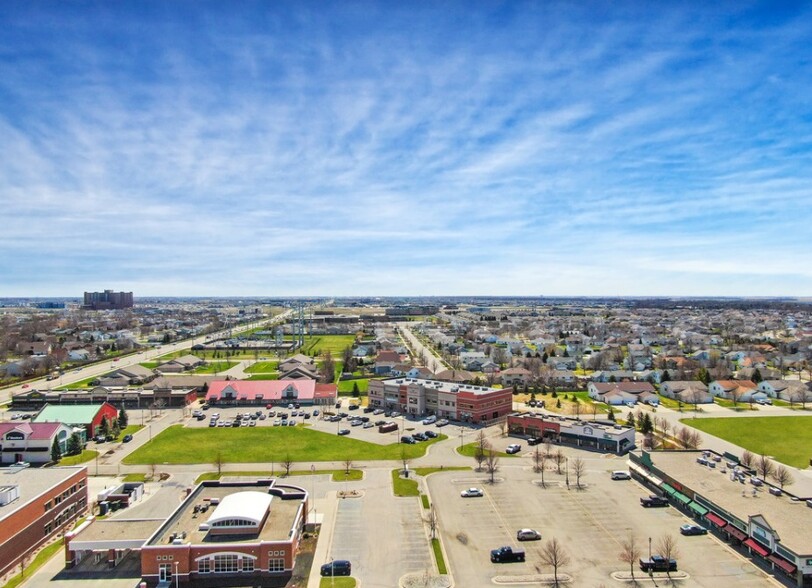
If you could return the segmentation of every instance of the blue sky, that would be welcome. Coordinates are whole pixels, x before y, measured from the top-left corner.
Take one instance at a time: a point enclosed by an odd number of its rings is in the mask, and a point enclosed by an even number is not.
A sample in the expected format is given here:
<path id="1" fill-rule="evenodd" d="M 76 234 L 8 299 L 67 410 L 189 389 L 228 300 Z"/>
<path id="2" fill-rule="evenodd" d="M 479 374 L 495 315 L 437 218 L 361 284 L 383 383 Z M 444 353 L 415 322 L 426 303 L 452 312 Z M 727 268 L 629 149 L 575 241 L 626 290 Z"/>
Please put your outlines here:
<path id="1" fill-rule="evenodd" d="M 84 290 L 121 289 L 140 295 L 647 295 L 802 296 L 812 294 L 812 114 L 811 13 L 800 3 L 782 9 L 751 3 L 463 2 L 459 3 L 155 2 L 78 3 L 13 1 L 0 4 L 0 296 L 79 296 Z"/>

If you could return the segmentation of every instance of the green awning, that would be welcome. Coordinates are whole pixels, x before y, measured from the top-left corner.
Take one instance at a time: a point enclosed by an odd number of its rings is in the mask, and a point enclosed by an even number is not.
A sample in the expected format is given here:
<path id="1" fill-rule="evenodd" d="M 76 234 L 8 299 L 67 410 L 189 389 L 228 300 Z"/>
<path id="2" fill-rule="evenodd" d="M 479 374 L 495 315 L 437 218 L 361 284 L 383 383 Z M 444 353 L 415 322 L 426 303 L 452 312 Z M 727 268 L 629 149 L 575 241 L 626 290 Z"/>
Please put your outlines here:
<path id="1" fill-rule="evenodd" d="M 697 513 L 698 515 L 703 516 L 708 513 L 708 509 L 695 502 L 691 502 L 688 506 L 691 510 Z"/>
<path id="2" fill-rule="evenodd" d="M 664 483 L 660 486 L 664 493 L 670 496 L 677 492 L 673 487 L 666 483 Z"/>
<path id="3" fill-rule="evenodd" d="M 672 495 L 674 499 L 686 505 L 691 502 L 691 499 L 687 496 L 679 492 L 676 492 Z"/>

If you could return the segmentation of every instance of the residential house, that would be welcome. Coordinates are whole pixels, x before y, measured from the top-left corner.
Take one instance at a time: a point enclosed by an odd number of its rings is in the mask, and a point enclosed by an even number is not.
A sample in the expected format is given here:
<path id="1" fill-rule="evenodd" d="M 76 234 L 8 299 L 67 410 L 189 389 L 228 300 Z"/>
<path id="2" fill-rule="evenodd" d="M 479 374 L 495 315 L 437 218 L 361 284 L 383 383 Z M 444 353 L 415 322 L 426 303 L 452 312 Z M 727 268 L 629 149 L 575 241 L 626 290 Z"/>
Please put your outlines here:
<path id="1" fill-rule="evenodd" d="M 559 357 L 555 356 L 547 358 L 547 365 L 552 368 L 558 370 L 573 370 L 577 369 L 577 360 L 572 357 Z"/>
<path id="2" fill-rule="evenodd" d="M 194 355 L 185 355 L 160 364 L 156 369 L 162 373 L 181 373 L 186 371 L 190 371 L 204 364 L 204 360 Z"/>
<path id="3" fill-rule="evenodd" d="M 766 393 L 770 397 L 779 399 L 790 402 L 806 402 L 812 400 L 812 392 L 808 383 L 804 383 L 797 380 L 764 380 L 757 385 L 758 391 Z"/>
<path id="4" fill-rule="evenodd" d="M 521 367 L 514 367 L 502 371 L 500 375 L 502 384 L 504 386 L 523 386 L 527 384 L 533 376 L 530 371 Z"/>
<path id="5" fill-rule="evenodd" d="M 478 351 L 465 351 L 459 353 L 459 359 L 465 369 L 473 371 L 481 371 L 481 368 L 484 363 L 491 360 L 484 352 Z"/>
<path id="6" fill-rule="evenodd" d="M 654 405 L 659 404 L 659 399 L 655 389 L 649 382 L 620 382 L 608 383 L 590 382 L 587 387 L 590 398 L 594 400 L 603 402 L 614 405 L 625 404 L 634 404 L 638 402 L 643 402 Z"/>
<path id="7" fill-rule="evenodd" d="M 473 381 L 474 376 L 471 372 L 464 370 L 444 370 L 434 375 L 433 379 L 440 381 L 464 383 Z"/>
<path id="8" fill-rule="evenodd" d="M 67 355 L 67 360 L 72 362 L 81 361 L 87 361 L 91 358 L 88 349 L 78 348 L 69 351 Z"/>
<path id="9" fill-rule="evenodd" d="M 712 396 L 716 396 L 735 401 L 748 402 L 767 397 L 767 393 L 758 391 L 756 384 L 748 380 L 719 380 L 712 382 L 709 386 L 709 392 Z"/>
<path id="10" fill-rule="evenodd" d="M 677 400 L 687 404 L 707 404 L 713 402 L 713 396 L 709 394 L 708 387 L 700 381 L 666 381 L 661 384 L 660 389 L 660 394 L 665 397 Z"/>

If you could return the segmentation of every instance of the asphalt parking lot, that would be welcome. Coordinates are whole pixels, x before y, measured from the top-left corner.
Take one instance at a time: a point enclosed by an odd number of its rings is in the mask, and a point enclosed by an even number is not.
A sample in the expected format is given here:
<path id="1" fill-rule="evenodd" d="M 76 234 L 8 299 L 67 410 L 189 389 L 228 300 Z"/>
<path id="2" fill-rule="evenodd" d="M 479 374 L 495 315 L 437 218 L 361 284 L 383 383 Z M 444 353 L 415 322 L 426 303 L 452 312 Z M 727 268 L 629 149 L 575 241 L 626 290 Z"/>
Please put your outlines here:
<path id="1" fill-rule="evenodd" d="M 418 432 L 432 431 L 438 434 L 442 433 L 451 436 L 459 435 L 459 426 L 455 424 L 439 427 L 434 424 L 423 425 L 421 420 L 401 416 L 388 418 L 381 414 L 365 413 L 363 409 L 349 410 L 346 405 L 339 409 L 332 407 L 303 407 L 299 409 L 275 408 L 271 409 L 252 407 L 212 407 L 202 412 L 205 417 L 201 420 L 192 417 L 185 420 L 185 427 L 208 428 L 212 414 L 219 414 L 219 420 L 233 422 L 238 414 L 255 413 L 259 410 L 266 415 L 265 419 L 255 419 L 256 427 L 274 427 L 276 421 L 281 421 L 278 416 L 280 411 L 289 415 L 287 420 L 294 419 L 297 424 L 305 424 L 316 430 L 336 434 L 342 429 L 348 429 L 350 437 L 383 445 L 400 442 L 401 436 Z M 399 429 L 386 433 L 380 433 L 376 426 L 366 429 L 361 426 L 351 426 L 350 421 L 357 417 L 366 417 L 373 423 L 380 421 L 395 422 Z M 342 412 L 347 413 L 347 417 L 333 423 L 323 417 L 326 409 L 328 413 Z M 294 410 L 298 413 L 305 412 L 311 415 L 307 420 L 300 414 L 290 416 Z M 313 416 L 314 410 L 319 410 L 319 415 Z M 276 414 L 272 417 L 268 416 L 271 411 Z M 470 432 L 465 435 L 473 440 Z"/>
<path id="2" fill-rule="evenodd" d="M 429 493 L 439 512 L 443 540 L 457 585 L 472 586 L 490 585 L 496 576 L 529 576 L 552 573 L 552 569 L 541 564 L 540 551 L 545 540 L 555 536 L 571 556 L 571 563 L 562 570 L 572 577 L 574 586 L 624 586 L 623 582 L 613 579 L 612 572 L 628 572 L 629 566 L 618 559 L 624 542 L 633 533 L 644 557 L 648 555 L 648 538 L 652 538 L 654 553 L 659 538 L 668 533 L 677 539 L 679 569 L 690 576 L 680 584 L 715 588 L 768 586 L 768 577 L 713 536 L 682 537 L 678 527 L 691 520 L 673 507 L 644 509 L 638 499 L 650 493 L 635 481 L 611 481 L 611 470 L 625 469 L 625 459 L 564 448 L 567 455 L 583 457 L 587 467 L 582 490 L 576 489 L 571 475 L 569 490 L 563 477 L 550 470 L 545 475 L 546 489 L 540 485 L 541 476 L 533 471 L 529 450 L 524 443 L 524 458 L 514 460 L 502 460 L 495 485 L 488 484 L 488 474 L 473 472 L 450 472 L 434 474 L 428 478 Z M 490 550 L 505 545 L 525 549 L 527 556 L 525 563 L 492 564 L 489 559 Z M 516 542 L 516 531 L 521 528 L 533 528 L 542 534 L 543 541 Z M 470 487 L 484 488 L 485 496 L 478 498 L 460 498 L 460 491 Z M 643 575 L 636 567 L 636 575 Z"/>

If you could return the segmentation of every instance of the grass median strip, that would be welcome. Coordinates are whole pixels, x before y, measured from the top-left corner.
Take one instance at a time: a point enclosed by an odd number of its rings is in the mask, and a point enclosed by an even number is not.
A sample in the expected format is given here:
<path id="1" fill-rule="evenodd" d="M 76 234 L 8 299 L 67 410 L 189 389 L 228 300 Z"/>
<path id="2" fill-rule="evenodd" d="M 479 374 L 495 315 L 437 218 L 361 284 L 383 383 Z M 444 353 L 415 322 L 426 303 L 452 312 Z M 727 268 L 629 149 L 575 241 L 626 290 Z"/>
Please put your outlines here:
<path id="1" fill-rule="evenodd" d="M 442 575 L 447 575 L 447 570 L 439 540 L 435 538 L 431 540 L 432 548 L 437 566 L 438 573 Z"/>
<path id="2" fill-rule="evenodd" d="M 457 448 L 456 450 L 458 454 L 468 457 L 475 457 L 476 451 L 479 443 L 470 443 L 462 446 L 462 448 Z M 500 458 L 509 458 L 518 457 L 518 454 L 508 454 L 504 452 L 495 451 L 495 455 Z"/>
<path id="3" fill-rule="evenodd" d="M 319 588 L 356 588 L 356 580 L 351 577 L 323 577 L 320 581 Z"/>
<path id="4" fill-rule="evenodd" d="M 292 470 L 286 477 L 281 469 L 272 472 L 266 471 L 253 471 L 225 472 L 218 474 L 215 472 L 206 472 L 202 474 L 195 480 L 195 484 L 205 481 L 216 480 L 226 476 L 236 477 L 240 476 L 263 478 L 267 477 L 282 478 L 293 476 L 323 475 L 330 474 L 333 482 L 355 481 L 359 481 L 363 479 L 363 471 L 358 469 L 351 469 L 347 476 L 345 470 L 341 469 L 331 470 L 316 470 L 312 472 L 309 470 Z"/>
<path id="5" fill-rule="evenodd" d="M 63 540 L 61 539 L 42 549 L 26 567 L 24 574 L 18 574 L 14 576 L 5 584 L 3 588 L 15 588 L 27 580 L 41 567 L 49 560 L 56 555 L 56 553 L 63 549 Z"/>
<path id="6" fill-rule="evenodd" d="M 215 428 L 185 428 L 178 424 L 165 430 L 150 442 L 139 448 L 123 461 L 127 464 L 173 464 L 214 463 L 219 457 L 223 462 L 238 463 L 262 463 L 279 462 L 289 457 L 292 462 L 344 461 L 348 459 L 359 461 L 384 460 L 400 460 L 404 450 L 408 459 L 423 456 L 428 445 L 448 438 L 443 435 L 421 444 L 405 445 L 396 443 L 381 445 L 301 427 Z"/>

